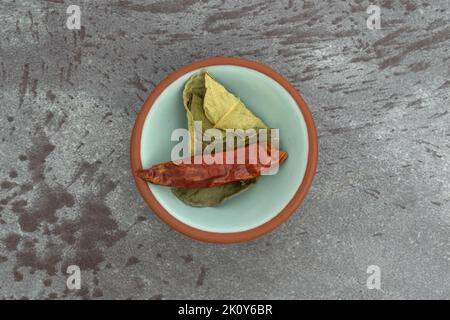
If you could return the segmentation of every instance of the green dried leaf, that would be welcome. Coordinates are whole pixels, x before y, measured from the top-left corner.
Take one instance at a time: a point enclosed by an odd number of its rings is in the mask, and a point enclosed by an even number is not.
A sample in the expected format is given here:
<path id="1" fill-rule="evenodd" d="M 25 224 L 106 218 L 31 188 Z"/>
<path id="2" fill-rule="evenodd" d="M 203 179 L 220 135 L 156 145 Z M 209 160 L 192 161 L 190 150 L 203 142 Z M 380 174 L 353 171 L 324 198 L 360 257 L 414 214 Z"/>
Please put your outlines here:
<path id="1" fill-rule="evenodd" d="M 207 72 L 205 75 L 205 82 L 206 90 L 204 100 L 204 111 L 207 118 L 213 123 L 215 128 L 226 129 L 248 129 L 267 128 L 267 125 L 254 115 L 244 104 L 240 99 L 229 92 L 219 83 L 213 79 Z"/>
<path id="2" fill-rule="evenodd" d="M 172 190 L 175 195 L 181 200 L 185 203 L 191 206 L 198 207 L 207 207 L 216 206 L 246 190 L 253 184 L 256 182 L 256 179 L 246 181 L 242 182 L 235 182 L 228 184 L 213 187 L 209 188 L 173 188 Z"/>
<path id="3" fill-rule="evenodd" d="M 196 135 L 194 128 L 194 121 L 202 121 L 202 135 L 205 130 L 215 128 L 223 130 L 228 129 L 252 129 L 268 128 L 266 124 L 252 113 L 240 100 L 240 99 L 229 92 L 219 83 L 210 76 L 206 70 L 203 70 L 190 77 L 186 84 L 183 93 L 183 102 L 187 115 L 188 128 L 190 135 L 190 146 L 191 154 L 196 154 L 201 150 L 195 150 L 195 141 L 201 138 Z M 173 188 L 172 191 L 178 198 L 187 204 L 196 207 L 207 207 L 219 205 L 224 201 L 244 191 L 257 181 L 256 179 L 246 181 L 236 182 L 210 188 Z M 203 142 L 203 149 L 210 142 Z M 223 133 L 225 137 L 225 131 Z"/>

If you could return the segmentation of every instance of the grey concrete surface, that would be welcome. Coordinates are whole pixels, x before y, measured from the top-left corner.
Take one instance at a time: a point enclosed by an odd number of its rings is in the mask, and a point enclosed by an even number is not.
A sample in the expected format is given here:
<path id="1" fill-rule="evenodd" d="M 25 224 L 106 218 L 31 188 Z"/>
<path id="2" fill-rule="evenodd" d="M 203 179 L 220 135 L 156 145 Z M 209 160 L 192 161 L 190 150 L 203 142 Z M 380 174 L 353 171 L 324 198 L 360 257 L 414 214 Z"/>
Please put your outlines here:
<path id="1" fill-rule="evenodd" d="M 216 298 L 285 299 L 450 299 L 450 4 L 449 0 L 349 1 L 235 1 L 167 0 L 155 1 L 4 0 L 0 1 L 0 155 L 0 298 L 11 299 L 164 299 L 179 298 L 212 299 Z M 316 180 L 306 200 L 289 221 L 267 236 L 248 243 L 233 245 L 214 245 L 197 242 L 175 232 L 154 216 L 136 191 L 129 167 L 129 139 L 132 126 L 143 100 L 168 73 L 195 60 L 218 55 L 244 57 L 265 63 L 285 76 L 299 89 L 313 113 L 319 133 L 320 157 Z M 82 270 L 82 290 L 73 291 L 66 289 L 66 268 L 70 264 L 78 264 Z M 82 7 L 81 31 L 66 29 L 66 9 L 71 3 Z M 371 3 L 381 6 L 381 30 L 368 30 L 366 8 Z M 381 290 L 367 290 L 368 265 L 381 267 Z"/>

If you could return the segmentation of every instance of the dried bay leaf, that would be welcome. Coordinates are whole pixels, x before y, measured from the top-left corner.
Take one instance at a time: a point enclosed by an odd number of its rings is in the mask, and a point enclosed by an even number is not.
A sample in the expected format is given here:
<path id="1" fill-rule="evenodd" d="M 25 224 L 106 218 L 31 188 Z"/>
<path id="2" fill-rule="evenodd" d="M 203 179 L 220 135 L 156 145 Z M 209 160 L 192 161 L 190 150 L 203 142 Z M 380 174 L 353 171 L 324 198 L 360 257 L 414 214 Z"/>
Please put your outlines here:
<path id="1" fill-rule="evenodd" d="M 256 179 L 246 181 L 242 182 L 235 182 L 228 184 L 213 187 L 209 188 L 173 188 L 173 193 L 181 200 L 185 203 L 191 206 L 196 207 L 209 207 L 216 206 L 246 190 L 254 183 L 256 182 Z"/>
<path id="2" fill-rule="evenodd" d="M 219 83 L 206 73 L 205 76 L 205 84 L 206 90 L 204 100 L 204 111 L 207 118 L 213 123 L 215 128 L 226 129 L 249 129 L 268 128 L 266 124 L 252 113 L 239 98 L 235 96 Z"/>
<path id="3" fill-rule="evenodd" d="M 202 135 L 207 129 L 214 128 L 222 130 L 225 138 L 225 129 L 253 129 L 268 128 L 266 124 L 258 118 L 235 96 L 210 76 L 206 70 L 202 70 L 192 76 L 187 82 L 183 91 L 183 102 L 187 115 L 188 128 L 190 135 L 190 148 L 191 154 L 197 154 L 201 150 L 195 150 L 195 141 L 201 138 L 196 133 L 194 129 L 194 121 L 202 121 Z M 189 205 L 196 207 L 209 207 L 218 205 L 244 191 L 257 181 L 257 178 L 246 181 L 235 182 L 210 188 L 173 188 L 172 191 L 180 200 Z M 204 141 L 202 146 L 203 148 L 210 143 Z"/>

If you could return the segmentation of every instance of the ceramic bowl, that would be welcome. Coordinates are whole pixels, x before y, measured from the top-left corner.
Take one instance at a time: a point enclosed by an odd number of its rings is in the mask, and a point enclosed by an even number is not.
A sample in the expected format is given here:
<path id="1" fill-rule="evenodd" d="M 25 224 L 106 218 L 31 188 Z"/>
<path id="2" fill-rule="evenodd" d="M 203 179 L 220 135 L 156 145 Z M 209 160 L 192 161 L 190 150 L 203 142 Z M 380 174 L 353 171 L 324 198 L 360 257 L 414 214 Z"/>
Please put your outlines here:
<path id="1" fill-rule="evenodd" d="M 219 57 L 204 60 L 190 64 L 172 73 L 157 86 L 145 102 L 136 120 L 131 136 L 131 167 L 138 190 L 153 212 L 174 229 L 197 240 L 219 243 L 231 243 L 251 240 L 274 229 L 296 211 L 311 186 L 317 165 L 318 151 L 316 130 L 312 116 L 307 105 L 300 95 L 288 81 L 272 69 L 259 63 L 238 58 L 225 58 Z M 171 141 L 171 134 L 174 129 L 187 127 L 186 116 L 182 101 L 182 91 L 186 82 L 192 74 L 202 69 L 207 69 L 211 75 L 235 95 L 239 96 L 249 109 L 272 128 L 278 128 L 280 137 L 280 149 L 287 151 L 289 156 L 276 175 L 262 176 L 255 185 L 244 192 L 216 207 L 204 208 L 196 208 L 187 205 L 174 196 L 169 188 L 146 183 L 136 176 L 136 171 L 170 159 L 171 150 L 176 143 Z"/>

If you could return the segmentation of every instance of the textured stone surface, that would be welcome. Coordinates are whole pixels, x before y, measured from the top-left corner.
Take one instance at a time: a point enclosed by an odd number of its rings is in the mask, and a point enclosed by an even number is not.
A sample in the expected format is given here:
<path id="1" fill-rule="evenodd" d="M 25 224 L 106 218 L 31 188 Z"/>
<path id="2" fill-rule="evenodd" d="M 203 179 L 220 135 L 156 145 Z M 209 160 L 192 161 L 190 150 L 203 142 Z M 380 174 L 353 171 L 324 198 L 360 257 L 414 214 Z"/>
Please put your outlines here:
<path id="1" fill-rule="evenodd" d="M 450 4 L 448 0 L 419 1 L 373 1 L 381 6 L 382 30 L 369 30 L 366 26 L 368 1 L 222 1 L 176 0 L 157 1 L 2 0 L 0 4 L 0 112 L 1 119 L 0 218 L 0 298 L 201 298 L 365 298 L 450 298 L 450 51 Z M 236 245 L 211 245 L 193 241 L 173 231 L 154 216 L 137 193 L 129 169 L 129 136 L 136 114 L 147 95 L 168 73 L 195 60 L 216 55 L 237 56 L 257 60 L 279 71 L 299 89 L 312 110 L 319 132 L 320 158 L 315 184 L 303 205 L 289 221 L 269 235 L 248 243 Z M 78 292 L 65 290 L 65 267 L 73 262 L 81 266 L 83 288 Z M 82 30 L 73 32 L 65 27 L 67 5 L 78 4 L 82 10 Z M 366 268 L 374 263 L 382 270 L 381 291 L 366 289 Z"/>

